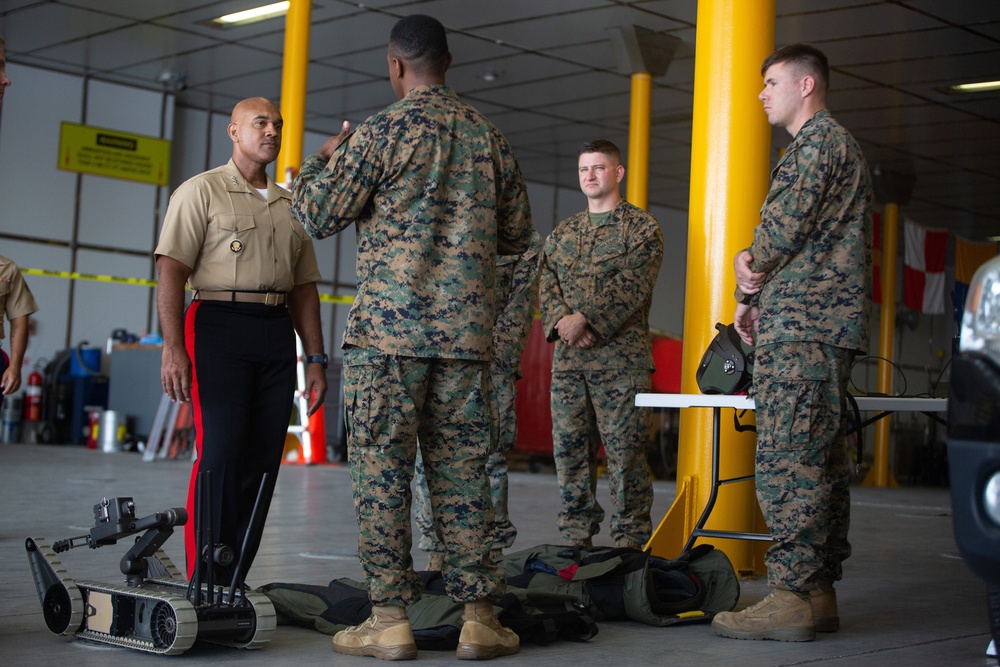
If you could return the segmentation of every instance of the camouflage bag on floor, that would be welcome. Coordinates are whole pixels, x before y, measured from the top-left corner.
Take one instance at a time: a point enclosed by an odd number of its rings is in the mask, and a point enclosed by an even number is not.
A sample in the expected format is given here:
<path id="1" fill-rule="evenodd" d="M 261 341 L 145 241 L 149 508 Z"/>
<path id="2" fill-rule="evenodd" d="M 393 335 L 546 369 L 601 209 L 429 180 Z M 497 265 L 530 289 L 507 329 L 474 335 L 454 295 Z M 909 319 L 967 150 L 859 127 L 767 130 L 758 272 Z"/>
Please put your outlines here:
<path id="1" fill-rule="evenodd" d="M 577 607 L 586 611 L 598 621 L 627 619 L 658 626 L 708 621 L 717 613 L 733 609 L 739 598 L 739 582 L 726 554 L 707 544 L 697 546 L 673 559 L 665 559 L 636 549 L 601 547 L 573 547 L 545 545 L 510 554 L 500 561 L 508 577 L 508 590 L 526 590 L 529 604 L 535 592 L 560 593 L 573 597 Z"/>

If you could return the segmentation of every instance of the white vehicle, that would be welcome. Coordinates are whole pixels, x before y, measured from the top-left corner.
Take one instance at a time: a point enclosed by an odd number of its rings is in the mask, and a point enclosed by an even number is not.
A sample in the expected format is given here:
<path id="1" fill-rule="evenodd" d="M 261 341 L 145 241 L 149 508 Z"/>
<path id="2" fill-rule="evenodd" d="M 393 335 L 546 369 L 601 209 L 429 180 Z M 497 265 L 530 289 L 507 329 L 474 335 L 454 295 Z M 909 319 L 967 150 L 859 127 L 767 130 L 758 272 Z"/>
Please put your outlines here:
<path id="1" fill-rule="evenodd" d="M 991 627 L 995 644 L 1000 637 L 1000 255 L 981 266 L 974 276 L 964 308 L 958 355 L 952 361 L 948 410 L 948 447 L 954 532 L 959 551 L 970 569 L 988 584 Z"/>

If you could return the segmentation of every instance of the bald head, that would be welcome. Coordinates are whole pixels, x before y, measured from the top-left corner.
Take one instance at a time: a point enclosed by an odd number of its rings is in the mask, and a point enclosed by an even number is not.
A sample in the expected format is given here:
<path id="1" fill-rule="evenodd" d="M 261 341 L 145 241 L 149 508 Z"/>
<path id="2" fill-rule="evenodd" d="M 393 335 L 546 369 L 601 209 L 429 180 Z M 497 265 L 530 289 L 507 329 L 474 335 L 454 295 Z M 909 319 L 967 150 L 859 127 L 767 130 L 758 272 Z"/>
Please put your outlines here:
<path id="1" fill-rule="evenodd" d="M 260 109 L 267 108 L 280 117 L 280 112 L 277 106 L 265 97 L 251 97 L 238 102 L 234 107 L 231 114 L 231 123 L 238 122 L 238 119 L 249 113 L 254 114 Z"/>
<path id="2" fill-rule="evenodd" d="M 244 167 L 263 170 L 263 168 L 276 160 L 281 146 L 281 138 L 283 123 L 280 111 L 276 105 L 266 98 L 257 97 L 246 99 L 238 103 L 232 111 L 228 132 L 234 146 L 233 158 L 245 176 L 249 176 Z"/>

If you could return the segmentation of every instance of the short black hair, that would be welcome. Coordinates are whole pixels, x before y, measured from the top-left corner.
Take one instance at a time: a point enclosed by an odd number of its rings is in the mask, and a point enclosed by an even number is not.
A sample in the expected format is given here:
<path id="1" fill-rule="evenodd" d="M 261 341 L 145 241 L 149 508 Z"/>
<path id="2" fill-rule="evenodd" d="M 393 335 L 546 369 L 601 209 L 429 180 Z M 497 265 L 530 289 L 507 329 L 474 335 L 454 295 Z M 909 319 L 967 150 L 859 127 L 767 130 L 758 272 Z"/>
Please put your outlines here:
<path id="1" fill-rule="evenodd" d="M 788 63 L 810 75 L 815 79 L 824 93 L 829 89 L 829 67 L 827 58 L 823 52 L 811 45 L 798 43 L 784 46 L 776 50 L 764 60 L 761 69 L 761 76 L 765 74 L 768 68 L 775 64 L 782 63 Z"/>
<path id="2" fill-rule="evenodd" d="M 601 153 L 615 158 L 621 164 L 621 150 L 612 142 L 605 139 L 596 139 L 594 140 L 585 142 L 580 147 L 578 151 L 578 157 L 586 153 Z"/>
<path id="3" fill-rule="evenodd" d="M 418 14 L 405 17 L 399 20 L 392 29 L 389 44 L 404 59 L 433 69 L 441 68 L 447 64 L 449 50 L 445 28 L 440 22 L 432 17 Z"/>

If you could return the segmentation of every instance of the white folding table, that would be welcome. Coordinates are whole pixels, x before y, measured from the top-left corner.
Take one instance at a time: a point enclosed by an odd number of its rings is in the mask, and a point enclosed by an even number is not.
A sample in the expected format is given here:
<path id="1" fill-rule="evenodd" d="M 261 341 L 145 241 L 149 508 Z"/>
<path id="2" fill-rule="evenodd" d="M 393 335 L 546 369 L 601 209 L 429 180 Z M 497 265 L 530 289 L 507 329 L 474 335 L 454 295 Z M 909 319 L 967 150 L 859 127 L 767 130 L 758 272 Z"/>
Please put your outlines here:
<path id="1" fill-rule="evenodd" d="M 753 480 L 753 475 L 723 479 L 719 479 L 720 433 L 720 416 L 722 408 L 732 408 L 736 410 L 755 410 L 755 404 L 752 398 L 745 396 L 694 394 L 638 393 L 635 400 L 636 407 L 673 408 L 713 408 L 712 465 L 710 494 L 706 505 L 682 551 L 690 549 L 698 537 L 705 537 L 769 541 L 772 537 L 766 533 L 735 531 L 709 530 L 704 528 L 716 503 L 719 487 L 728 484 Z M 938 414 L 947 412 L 947 399 L 871 396 L 854 396 L 860 412 L 876 412 L 877 414 L 855 426 L 852 431 L 862 428 L 895 412 L 908 411 L 924 413 L 940 421 Z"/>

